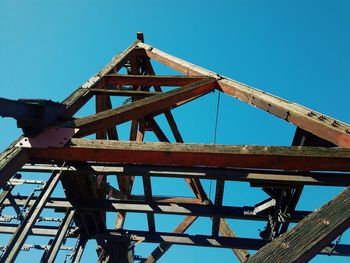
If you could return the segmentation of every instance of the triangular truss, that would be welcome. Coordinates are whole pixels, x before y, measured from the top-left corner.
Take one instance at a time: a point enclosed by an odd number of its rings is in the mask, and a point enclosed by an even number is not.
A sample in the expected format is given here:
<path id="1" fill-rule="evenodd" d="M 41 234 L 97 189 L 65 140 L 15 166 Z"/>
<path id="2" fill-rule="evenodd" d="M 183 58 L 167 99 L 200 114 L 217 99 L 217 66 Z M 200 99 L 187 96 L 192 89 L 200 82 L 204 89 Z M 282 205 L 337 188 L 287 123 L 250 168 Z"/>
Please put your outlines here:
<path id="1" fill-rule="evenodd" d="M 87 241 L 94 238 L 97 242 L 99 262 L 131 262 L 138 259 L 144 262 L 156 262 L 173 244 L 231 248 L 241 262 L 306 262 L 318 253 L 350 255 L 350 245 L 332 244 L 333 240 L 350 226 L 350 190 L 346 190 L 333 200 L 315 212 L 297 211 L 296 207 L 304 185 L 348 186 L 350 166 L 350 129 L 349 125 L 304 107 L 269 94 L 179 59 L 144 43 L 142 34 L 138 34 L 138 40 L 117 56 L 106 66 L 75 91 L 62 102 L 65 107 L 64 113 L 51 125 L 34 137 L 22 136 L 2 153 L 0 164 L 0 185 L 4 190 L 0 197 L 1 209 L 12 207 L 17 213 L 15 224 L 1 223 L 0 232 L 13 234 L 7 245 L 2 248 L 3 252 L 0 262 L 13 262 L 22 249 L 44 248 L 43 262 L 55 260 L 65 238 L 77 239 L 77 244 L 71 251 L 71 262 L 79 262 Z M 263 146 L 242 146 L 185 144 L 172 114 L 171 110 L 215 90 L 218 90 L 265 111 L 297 126 L 297 130 L 291 147 Z M 222 205 L 225 181 L 244 181 L 261 187 L 271 197 L 252 207 L 235 207 Z M 151 177 L 165 177 L 184 178 L 195 197 L 157 196 L 152 195 Z M 30 184 L 30 180 L 16 178 L 17 172 L 53 173 L 44 184 L 38 196 L 15 196 L 10 193 L 17 185 Z M 238 237 L 225 219 L 266 220 L 266 229 L 260 233 L 261 239 Z M 157 231 L 154 214 L 168 214 L 187 216 L 171 233 Z M 148 230 L 134 231 L 123 228 L 127 212 L 138 212 L 147 214 Z M 184 233 L 198 217 L 207 217 L 212 219 L 211 235 L 190 235 Z M 43 221 L 42 211 L 51 209 L 66 214 L 58 226 L 37 225 L 38 218 Z M 142 258 L 134 257 L 131 246 L 136 246 L 142 242 L 160 243 L 150 256 Z M 151 58 L 183 74 L 179 76 L 157 76 L 151 64 Z M 46 246 L 32 246 L 25 243 L 29 235 L 51 236 L 53 240 Z M 78 118 L 74 116 L 91 98 L 95 98 L 96 114 Z M 215 199 L 210 201 L 199 179 L 216 179 Z M 175 139 L 173 144 L 154 118 L 163 113 Z M 117 127 L 126 122 L 131 122 L 129 141 L 119 141 Z M 132 195 L 134 176 L 142 176 L 144 196 Z M 60 180 L 64 189 L 65 197 L 55 198 L 50 195 Z M 113 230 L 106 227 L 106 212 L 117 213 Z M 115 95 L 129 98 L 120 107 L 113 107 L 112 99 Z M 153 132 L 160 142 L 143 142 L 145 132 Z M 107 182 L 107 176 L 116 176 L 118 185 L 114 186 Z M 162 92 L 162 86 L 177 87 L 167 92 Z M 297 223 L 296 227 L 288 231 L 290 223 Z M 247 250 L 259 250 L 251 257 Z M 121 69 L 126 69 L 127 74 L 120 74 Z M 96 139 L 82 137 L 95 135 Z"/>

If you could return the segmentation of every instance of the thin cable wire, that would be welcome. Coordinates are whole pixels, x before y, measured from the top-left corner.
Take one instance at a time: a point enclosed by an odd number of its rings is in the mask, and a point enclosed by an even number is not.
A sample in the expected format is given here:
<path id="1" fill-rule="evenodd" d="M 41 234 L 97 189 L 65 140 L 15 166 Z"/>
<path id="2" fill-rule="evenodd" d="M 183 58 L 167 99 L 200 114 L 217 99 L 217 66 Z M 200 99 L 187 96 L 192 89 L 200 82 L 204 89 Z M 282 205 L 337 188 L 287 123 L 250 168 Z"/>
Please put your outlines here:
<path id="1" fill-rule="evenodd" d="M 214 146 L 216 144 L 217 132 L 218 125 L 219 113 L 219 109 L 221 96 L 221 92 L 219 91 L 218 90 L 218 95 L 216 109 L 216 115 L 215 120 L 214 135 L 213 142 Z M 212 179 L 210 180 L 209 191 L 209 200 L 211 197 L 212 181 Z"/>

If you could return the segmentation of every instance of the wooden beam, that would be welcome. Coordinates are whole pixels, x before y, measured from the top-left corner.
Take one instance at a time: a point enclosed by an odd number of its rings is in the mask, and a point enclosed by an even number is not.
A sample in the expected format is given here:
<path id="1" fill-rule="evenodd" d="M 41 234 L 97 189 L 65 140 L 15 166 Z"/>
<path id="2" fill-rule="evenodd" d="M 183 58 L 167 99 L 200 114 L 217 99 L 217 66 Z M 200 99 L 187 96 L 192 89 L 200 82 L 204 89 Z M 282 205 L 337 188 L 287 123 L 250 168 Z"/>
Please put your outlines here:
<path id="1" fill-rule="evenodd" d="M 144 43 L 139 43 L 137 47 L 144 49 L 149 57 L 176 70 L 189 76 L 204 76 L 216 78 L 218 81 L 219 89 L 225 93 L 251 105 L 259 108 L 280 118 L 292 123 L 297 126 L 312 133 L 341 147 L 350 148 L 350 126 L 340 121 L 297 104 L 288 101 L 236 81 L 222 76 L 173 56 Z"/>
<path id="2" fill-rule="evenodd" d="M 305 218 L 287 233 L 274 240 L 268 245 L 260 249 L 257 253 L 247 260 L 248 263 L 259 262 L 307 262 L 313 258 L 316 254 L 347 229 L 350 225 L 350 189 L 348 188 L 332 200 Z"/>
<path id="3" fill-rule="evenodd" d="M 189 167 L 196 166 L 215 167 L 219 168 L 226 167 L 257 168 L 268 169 L 277 169 L 306 171 L 310 170 L 341 171 L 350 171 L 350 150 L 341 148 L 303 147 L 251 146 L 237 146 L 194 144 L 169 143 L 133 142 L 94 140 L 76 139 L 72 138 L 66 146 L 60 148 L 52 147 L 44 149 L 30 148 L 31 160 L 54 160 L 107 162 L 127 164 L 151 164 L 162 165 L 185 166 Z"/>
<path id="4" fill-rule="evenodd" d="M 29 160 L 29 154 L 27 150 L 28 149 L 23 148 L 11 147 L 6 150 L 1 154 L 0 159 L 0 188 L 3 188 L 11 177 Z"/>
<path id="5" fill-rule="evenodd" d="M 213 90 L 216 84 L 216 81 L 211 79 L 204 79 L 197 82 L 172 91 L 140 100 L 122 106 L 116 109 L 109 110 L 86 117 L 74 120 L 63 126 L 75 127 L 80 129 L 76 136 L 84 136 L 109 127 L 115 125 L 128 121 L 132 119 L 138 118 L 158 112 L 161 112 L 172 107 L 174 107 L 178 104 L 191 99 L 200 95 L 203 95 Z"/>
<path id="6" fill-rule="evenodd" d="M 107 85 L 131 85 L 154 86 L 183 86 L 191 84 L 203 79 L 205 77 L 199 77 L 177 76 L 171 76 L 149 75 L 128 75 L 112 74 L 108 74 L 103 77 Z"/>

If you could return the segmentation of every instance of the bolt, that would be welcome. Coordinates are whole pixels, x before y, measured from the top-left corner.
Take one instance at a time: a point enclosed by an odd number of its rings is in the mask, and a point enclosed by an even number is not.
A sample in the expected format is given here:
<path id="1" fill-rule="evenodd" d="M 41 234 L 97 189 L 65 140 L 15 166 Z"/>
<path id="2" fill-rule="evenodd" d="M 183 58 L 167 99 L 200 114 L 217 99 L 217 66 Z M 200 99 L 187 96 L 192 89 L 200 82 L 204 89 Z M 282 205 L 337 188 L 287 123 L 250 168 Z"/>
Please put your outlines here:
<path id="1" fill-rule="evenodd" d="M 323 115 L 321 115 L 317 118 L 321 121 L 327 120 L 325 119 L 327 118 Z"/>
<path id="2" fill-rule="evenodd" d="M 310 113 L 309 111 L 307 115 L 311 117 L 317 115 L 312 111 L 310 111 Z"/>
<path id="3" fill-rule="evenodd" d="M 331 125 L 335 127 L 338 127 L 340 124 L 335 120 L 334 120 Z"/>

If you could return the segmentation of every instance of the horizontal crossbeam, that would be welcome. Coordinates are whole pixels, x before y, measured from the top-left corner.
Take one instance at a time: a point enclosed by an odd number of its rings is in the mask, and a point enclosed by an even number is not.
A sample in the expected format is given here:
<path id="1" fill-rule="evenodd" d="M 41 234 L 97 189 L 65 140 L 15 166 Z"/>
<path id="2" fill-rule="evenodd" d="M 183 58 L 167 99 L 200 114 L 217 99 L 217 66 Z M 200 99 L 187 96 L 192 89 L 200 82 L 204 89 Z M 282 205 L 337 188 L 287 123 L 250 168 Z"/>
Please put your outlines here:
<path id="1" fill-rule="evenodd" d="M 114 175 L 131 176 L 146 175 L 154 177 L 183 178 L 218 179 L 233 181 L 243 181 L 258 184 L 277 185 L 284 186 L 309 185 L 332 186 L 350 186 L 350 174 L 341 172 L 340 173 L 332 172 L 298 172 L 276 171 L 271 170 L 216 168 L 190 167 L 159 166 L 155 165 L 114 165 L 99 163 L 101 164 L 92 165 L 90 169 L 79 168 L 79 173 L 92 174 Z M 40 164 L 36 165 L 28 164 L 22 167 L 21 171 L 26 172 L 36 172 L 49 173 L 60 168 L 52 165 Z M 65 170 L 65 173 L 74 175 L 77 171 L 73 166 Z"/>
<path id="2" fill-rule="evenodd" d="M 170 76 L 148 75 L 126 75 L 112 74 L 108 74 L 104 76 L 105 84 L 110 85 L 131 85 L 154 86 L 184 86 L 198 81 L 206 77 L 199 77 L 177 76 Z"/>
<path id="3" fill-rule="evenodd" d="M 119 96 L 130 96 L 139 98 L 140 97 L 147 97 L 162 94 L 162 92 L 157 92 L 141 91 L 116 89 L 90 89 L 90 92 L 94 95 L 100 95 Z"/>
<path id="4" fill-rule="evenodd" d="M 116 212 L 123 211 L 127 212 L 148 213 L 158 214 L 181 215 L 191 216 L 212 217 L 216 216 L 218 217 L 245 220 L 255 220 L 264 221 L 268 220 L 268 214 L 264 213 L 255 213 L 255 207 L 251 207 L 247 206 L 243 207 L 225 206 L 206 205 L 202 203 L 189 202 L 183 203 L 180 197 L 171 201 L 171 198 L 163 199 L 160 197 L 154 196 L 154 202 L 139 201 L 133 200 L 76 200 L 73 207 L 80 210 L 78 211 L 83 211 L 103 209 L 110 212 Z M 45 206 L 45 208 L 54 209 L 58 211 L 65 211 L 70 208 L 73 208 L 72 204 L 67 200 L 63 198 L 51 198 Z M 291 217 L 286 219 L 287 222 L 298 222 L 311 212 L 306 211 L 295 211 Z M 22 206 L 27 202 L 25 197 L 15 197 L 14 199 L 18 206 Z M 5 200 L 4 206 L 9 206 L 10 204 L 9 200 Z M 32 199 L 29 203 L 29 205 L 34 203 L 36 199 Z M 182 199 L 186 202 L 186 197 Z"/>
<path id="5" fill-rule="evenodd" d="M 90 161 L 120 163 L 125 164 L 149 164 L 164 165 L 183 166 L 230 167 L 272 169 L 297 170 L 350 171 L 350 150 L 341 148 L 303 147 L 251 146 L 239 146 L 182 144 L 180 143 L 146 143 L 97 140 L 71 139 L 69 143 L 64 147 L 56 148 L 55 147 L 43 149 L 30 148 L 31 160 L 38 160 Z"/>
<path id="6" fill-rule="evenodd" d="M 96 237 L 108 239 L 123 240 L 128 237 L 133 241 L 141 241 L 148 243 L 159 243 L 164 242 L 165 244 L 208 247 L 219 248 L 237 248 L 253 250 L 257 250 L 266 245 L 269 241 L 264 240 L 249 238 L 225 237 L 216 237 L 201 235 L 191 235 L 185 234 L 157 232 L 151 234 L 145 231 L 138 231 L 128 230 L 129 235 L 125 236 L 112 230 L 111 230 L 105 234 L 100 234 L 96 236 L 91 236 L 88 238 L 96 238 Z M 335 246 L 334 244 L 328 244 L 319 254 L 333 255 L 338 256 L 350 256 L 350 245 L 339 244 Z M 58 231 L 58 227 L 52 226 L 38 226 L 32 227 L 31 234 L 35 236 L 55 236 Z M 12 234 L 15 232 L 17 225 L 0 223 L 0 233 Z M 67 237 L 75 237 L 77 236 L 71 228 Z"/>

